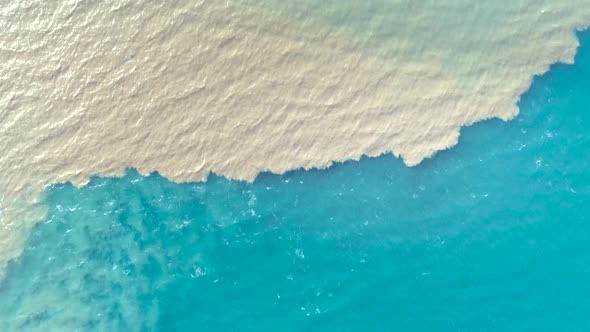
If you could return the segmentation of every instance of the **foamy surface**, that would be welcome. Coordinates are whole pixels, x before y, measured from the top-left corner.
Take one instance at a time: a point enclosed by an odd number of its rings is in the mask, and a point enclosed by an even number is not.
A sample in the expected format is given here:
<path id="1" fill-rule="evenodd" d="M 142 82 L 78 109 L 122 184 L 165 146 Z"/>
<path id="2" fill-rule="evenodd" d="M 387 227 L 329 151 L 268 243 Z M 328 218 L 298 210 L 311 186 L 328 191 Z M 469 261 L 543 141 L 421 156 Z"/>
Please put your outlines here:
<path id="1" fill-rule="evenodd" d="M 29 229 L 44 213 L 39 194 L 46 185 L 70 181 L 78 186 L 86 183 L 91 175 L 118 176 L 131 166 L 146 174 L 156 171 L 173 181 L 203 181 L 210 172 L 251 182 L 261 170 L 280 173 L 297 168 L 323 168 L 340 161 L 392 152 L 411 166 L 457 143 L 460 127 L 487 118 L 511 119 L 518 113 L 516 102 L 529 85 L 532 76 L 543 72 L 554 62 L 572 62 L 578 42 L 573 32 L 590 23 L 590 0 L 546 1 L 532 0 L 480 2 L 465 1 L 419 2 L 396 0 L 355 2 L 308 0 L 285 4 L 279 1 L 177 1 L 173 4 L 160 4 L 150 1 L 63 2 L 59 3 L 36 0 L 3 1 L 0 11 L 0 248 L 0 268 L 18 255 Z"/>

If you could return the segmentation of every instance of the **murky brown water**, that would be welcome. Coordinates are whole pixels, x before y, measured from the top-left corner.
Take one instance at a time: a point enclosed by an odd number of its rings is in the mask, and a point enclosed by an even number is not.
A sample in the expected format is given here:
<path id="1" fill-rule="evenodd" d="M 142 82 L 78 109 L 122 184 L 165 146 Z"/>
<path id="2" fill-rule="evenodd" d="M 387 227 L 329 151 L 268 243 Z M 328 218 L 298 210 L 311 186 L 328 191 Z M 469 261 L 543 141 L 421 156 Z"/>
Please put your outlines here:
<path id="1" fill-rule="evenodd" d="M 35 203 L 46 184 L 68 181 L 83 185 L 91 175 L 120 175 L 129 165 L 146 174 L 156 170 L 174 181 L 203 180 L 210 171 L 233 178 L 251 180 L 263 169 L 280 173 L 295 168 L 327 167 L 335 160 L 356 159 L 363 155 L 375 156 L 392 150 L 412 166 L 437 151 L 456 144 L 461 126 L 492 117 L 510 118 L 517 114 L 516 101 L 528 86 L 532 75 L 542 72 L 554 61 L 572 61 L 577 43 L 573 31 L 590 23 L 590 0 L 552 2 L 528 0 L 475 3 L 467 0 L 417 3 L 402 0 L 349 2 L 307 0 L 287 3 L 276 1 L 180 1 L 161 3 L 150 1 L 55 1 L 21 0 L 0 2 L 0 224 L 0 265 L 17 256 L 31 225 L 43 215 L 43 208 Z"/>

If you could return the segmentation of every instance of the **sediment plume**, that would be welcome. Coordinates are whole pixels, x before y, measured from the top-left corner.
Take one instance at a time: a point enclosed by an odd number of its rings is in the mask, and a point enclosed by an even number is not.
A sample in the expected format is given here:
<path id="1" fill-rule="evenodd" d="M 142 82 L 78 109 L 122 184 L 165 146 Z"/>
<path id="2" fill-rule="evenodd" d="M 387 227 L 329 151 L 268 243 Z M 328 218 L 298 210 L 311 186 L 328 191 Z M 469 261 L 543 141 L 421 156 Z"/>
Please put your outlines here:
<path id="1" fill-rule="evenodd" d="M 467 0 L 419 4 L 406 0 L 354 3 L 327 1 L 324 10 L 313 10 L 321 1 L 278 2 L 218 1 L 177 1 L 172 4 L 149 1 L 73 1 L 60 3 L 36 0 L 20 0 L 1 5 L 0 14 L 0 256 L 0 270 L 21 251 L 28 232 L 43 216 L 42 192 L 47 185 L 70 181 L 75 185 L 85 185 L 91 176 L 121 176 L 129 166 L 146 175 L 155 171 L 174 181 L 201 181 L 212 171 L 232 179 L 251 181 L 262 171 L 279 173 L 298 168 L 325 168 L 335 162 L 392 152 L 411 166 L 457 143 L 461 127 L 488 118 L 512 119 L 518 112 L 518 97 L 527 90 L 534 75 L 545 72 L 553 62 L 572 63 L 578 43 L 574 32 L 590 24 L 590 0 L 546 1 L 528 0 L 473 3 Z M 383 10 L 372 11 L 370 6 L 384 6 Z"/>

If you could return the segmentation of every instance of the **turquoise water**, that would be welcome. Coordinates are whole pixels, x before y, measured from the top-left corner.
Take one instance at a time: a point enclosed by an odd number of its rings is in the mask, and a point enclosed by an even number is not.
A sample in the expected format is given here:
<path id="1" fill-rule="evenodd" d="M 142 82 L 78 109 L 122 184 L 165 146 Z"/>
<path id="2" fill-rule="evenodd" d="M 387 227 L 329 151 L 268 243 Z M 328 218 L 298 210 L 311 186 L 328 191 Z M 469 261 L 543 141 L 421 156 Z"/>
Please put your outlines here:
<path id="1" fill-rule="evenodd" d="M 82 190 L 66 184 L 47 189 L 48 217 L 33 230 L 21 259 L 11 264 L 0 290 L 0 331 L 94 330 L 125 331 L 577 331 L 590 331 L 590 150 L 590 32 L 579 33 L 582 45 L 574 65 L 555 64 L 549 73 L 537 78 L 520 103 L 521 115 L 512 122 L 487 121 L 465 129 L 459 145 L 412 169 L 390 155 L 341 164 L 324 171 L 296 171 L 280 176 L 262 173 L 254 184 L 231 181 L 212 175 L 206 183 L 175 184 L 155 174 L 144 178 L 131 169 L 123 179 L 96 178 Z"/>

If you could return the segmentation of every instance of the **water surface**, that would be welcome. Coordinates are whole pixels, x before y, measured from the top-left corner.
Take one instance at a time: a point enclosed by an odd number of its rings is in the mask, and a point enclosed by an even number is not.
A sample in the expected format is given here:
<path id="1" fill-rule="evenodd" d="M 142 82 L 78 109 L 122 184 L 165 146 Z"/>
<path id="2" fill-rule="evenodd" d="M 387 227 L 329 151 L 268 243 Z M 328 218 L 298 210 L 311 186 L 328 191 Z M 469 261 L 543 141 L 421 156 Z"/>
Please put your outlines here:
<path id="1" fill-rule="evenodd" d="M 574 65 L 554 65 L 548 74 L 536 78 L 533 87 L 520 100 L 521 115 L 512 122 L 490 121 L 465 129 L 459 147 L 444 152 L 415 168 L 408 168 L 391 155 L 340 164 L 323 171 L 294 171 L 281 176 L 262 173 L 252 185 L 211 175 L 206 183 L 175 184 L 156 174 L 145 178 L 131 169 L 123 179 L 95 178 L 82 190 L 69 184 L 53 186 L 46 193 L 49 212 L 45 221 L 34 228 L 21 258 L 11 264 L 0 291 L 0 329 L 7 331 L 88 330 L 131 331 L 320 331 L 587 331 L 590 327 L 587 314 L 590 310 L 590 249 L 587 235 L 590 231 L 590 139 L 587 131 L 590 125 L 590 31 L 579 34 L 583 44 Z"/>

